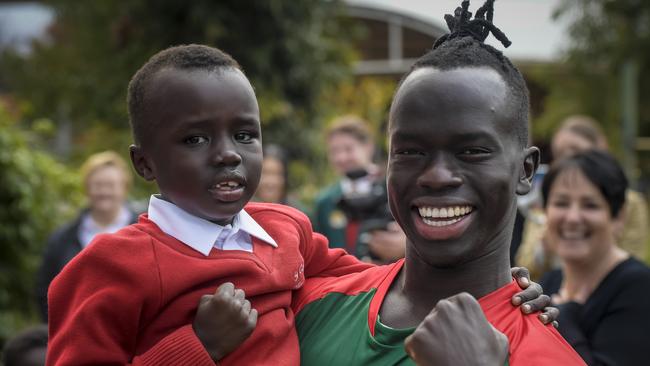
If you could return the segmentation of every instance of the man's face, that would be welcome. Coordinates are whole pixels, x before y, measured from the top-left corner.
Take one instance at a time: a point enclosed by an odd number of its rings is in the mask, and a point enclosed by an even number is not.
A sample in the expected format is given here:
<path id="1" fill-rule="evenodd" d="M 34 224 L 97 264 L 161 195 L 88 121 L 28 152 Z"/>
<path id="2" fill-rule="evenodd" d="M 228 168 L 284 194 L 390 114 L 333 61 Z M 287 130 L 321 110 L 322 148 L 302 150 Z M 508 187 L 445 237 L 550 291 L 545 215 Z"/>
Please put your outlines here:
<path id="1" fill-rule="evenodd" d="M 221 224 L 229 223 L 251 198 L 259 184 L 262 160 L 262 147 L 259 110 L 254 92 L 248 80 L 239 70 L 228 68 L 215 72 L 178 70 L 174 69 L 162 70 L 151 80 L 146 98 L 146 117 L 153 125 L 148 136 L 142 137 L 142 147 L 132 147 L 132 158 L 139 173 L 147 179 L 156 181 L 162 197 L 194 215 Z"/>
<path id="2" fill-rule="evenodd" d="M 334 133 L 327 139 L 327 149 L 328 159 L 331 165 L 339 175 L 343 175 L 347 172 L 354 170 L 367 168 L 371 164 L 373 151 L 371 143 L 366 143 L 351 135 L 346 133 Z"/>
<path id="3" fill-rule="evenodd" d="M 423 67 L 410 74 L 397 92 L 391 110 L 389 161 L 387 179 L 390 207 L 395 218 L 407 235 L 410 251 L 430 265 L 445 267 L 457 265 L 486 254 L 509 244 L 516 207 L 514 195 L 526 193 L 536 165 L 537 149 L 523 149 L 518 141 L 514 123 L 525 123 L 514 119 L 515 113 L 512 105 L 506 102 L 509 96 L 507 85 L 496 71 L 485 68 L 466 68 L 444 71 Z"/>

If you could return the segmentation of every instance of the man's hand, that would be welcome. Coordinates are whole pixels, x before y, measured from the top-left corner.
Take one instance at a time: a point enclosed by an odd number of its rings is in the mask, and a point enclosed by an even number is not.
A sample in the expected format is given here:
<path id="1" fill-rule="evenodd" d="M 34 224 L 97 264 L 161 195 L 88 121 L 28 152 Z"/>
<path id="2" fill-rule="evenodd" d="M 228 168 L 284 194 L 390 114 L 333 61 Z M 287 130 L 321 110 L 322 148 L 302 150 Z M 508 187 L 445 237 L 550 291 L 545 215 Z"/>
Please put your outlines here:
<path id="1" fill-rule="evenodd" d="M 249 337 L 255 328 L 257 321 L 257 310 L 251 308 L 250 302 L 246 300 L 244 290 L 236 289 L 232 283 L 223 283 L 217 290 L 214 295 L 205 295 L 201 298 L 193 324 L 194 331 L 213 360 L 216 362 L 234 350 Z"/>
<path id="2" fill-rule="evenodd" d="M 393 221 L 389 223 L 386 230 L 374 230 L 369 233 L 368 246 L 371 253 L 377 257 L 383 262 L 393 262 L 404 257 L 405 253 L 406 237 L 404 233 L 397 223 Z"/>
<path id="3" fill-rule="evenodd" d="M 430 365 L 442 366 L 451 365 L 477 365 L 496 366 L 504 364 L 508 355 L 508 340 L 506 336 L 495 329 L 487 320 L 477 300 L 467 293 L 461 293 L 440 301 L 424 320 L 405 341 L 406 351 L 416 364 L 429 366 Z"/>
<path id="4" fill-rule="evenodd" d="M 559 316 L 559 309 L 549 306 L 552 303 L 550 297 L 544 294 L 541 286 L 534 282 L 530 281 L 529 271 L 523 267 L 514 267 L 510 270 L 512 275 L 523 290 L 512 297 L 512 304 L 516 306 L 520 306 L 522 312 L 526 314 L 530 314 L 535 312 L 542 311 L 538 316 L 542 323 L 547 324 L 552 323 L 557 329 L 558 325 L 556 320 Z"/>

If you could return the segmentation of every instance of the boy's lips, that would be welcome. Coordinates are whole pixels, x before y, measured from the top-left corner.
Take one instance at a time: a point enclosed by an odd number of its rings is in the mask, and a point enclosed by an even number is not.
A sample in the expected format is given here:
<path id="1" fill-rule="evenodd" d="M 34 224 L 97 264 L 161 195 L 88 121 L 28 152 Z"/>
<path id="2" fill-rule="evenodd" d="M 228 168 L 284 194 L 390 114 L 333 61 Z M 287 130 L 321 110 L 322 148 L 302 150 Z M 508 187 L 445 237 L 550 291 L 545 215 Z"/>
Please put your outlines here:
<path id="1" fill-rule="evenodd" d="M 234 202 L 239 200 L 243 197 L 245 188 L 245 184 L 243 179 L 239 176 L 231 176 L 219 179 L 217 183 L 216 183 L 208 190 L 214 199 L 224 202 Z"/>

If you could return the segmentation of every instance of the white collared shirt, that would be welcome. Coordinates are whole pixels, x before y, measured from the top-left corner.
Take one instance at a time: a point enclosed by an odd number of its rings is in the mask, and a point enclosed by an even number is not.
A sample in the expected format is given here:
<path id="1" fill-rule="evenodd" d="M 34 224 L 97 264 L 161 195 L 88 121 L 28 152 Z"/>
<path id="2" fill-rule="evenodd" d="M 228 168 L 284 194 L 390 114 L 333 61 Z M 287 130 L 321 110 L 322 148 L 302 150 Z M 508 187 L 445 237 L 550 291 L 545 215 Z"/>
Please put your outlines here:
<path id="1" fill-rule="evenodd" d="M 210 253 L 213 247 L 222 250 L 241 250 L 253 253 L 253 248 L 251 236 L 255 237 L 272 246 L 277 248 L 277 243 L 248 213 L 242 210 L 234 217 L 232 225 L 222 226 L 191 214 L 172 203 L 159 198 L 153 194 L 149 200 L 148 217 L 165 233 L 173 237 L 206 256 Z"/>
<path id="2" fill-rule="evenodd" d="M 96 222 L 89 211 L 84 214 L 81 220 L 78 231 L 78 238 L 82 248 L 86 248 L 97 234 L 106 233 L 113 233 L 130 224 L 131 222 L 132 216 L 129 210 L 123 206 L 114 221 L 108 225 L 104 226 L 101 225 Z"/>

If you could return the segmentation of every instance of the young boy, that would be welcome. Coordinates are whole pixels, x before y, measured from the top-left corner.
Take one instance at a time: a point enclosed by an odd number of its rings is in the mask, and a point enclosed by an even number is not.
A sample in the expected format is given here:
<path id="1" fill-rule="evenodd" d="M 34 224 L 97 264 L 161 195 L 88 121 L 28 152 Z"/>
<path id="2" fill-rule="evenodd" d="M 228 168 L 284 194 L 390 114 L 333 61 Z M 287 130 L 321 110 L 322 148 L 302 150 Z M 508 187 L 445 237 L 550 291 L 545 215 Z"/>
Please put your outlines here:
<path id="1" fill-rule="evenodd" d="M 142 216 L 138 223 L 111 235 L 100 236 L 56 278 L 49 293 L 51 343 L 48 355 L 48 364 L 173 364 L 210 365 L 219 360 L 221 364 L 290 365 L 299 363 L 298 346 L 290 304 L 292 290 L 299 288 L 307 277 L 317 275 L 340 275 L 369 267 L 340 250 L 328 250 L 325 237 L 312 232 L 308 219 L 298 211 L 285 206 L 248 203 L 258 185 L 261 170 L 262 146 L 258 105 L 252 86 L 231 57 L 214 48 L 191 45 L 171 48 L 157 54 L 136 73 L 129 86 L 128 104 L 135 142 L 131 149 L 132 161 L 139 175 L 158 184 L 160 195 L 152 197 L 147 215 Z M 256 322 L 258 314 L 264 321 Z"/>
<path id="2" fill-rule="evenodd" d="M 299 350 L 291 307 L 292 290 L 300 288 L 306 278 L 317 276 L 339 276 L 369 268 L 339 249 L 328 250 L 324 236 L 312 232 L 308 219 L 298 211 L 284 206 L 248 202 L 259 184 L 262 156 L 259 111 L 252 87 L 233 59 L 215 48 L 192 45 L 171 48 L 156 55 L 137 72 L 130 83 L 128 101 L 135 144 L 131 148 L 132 161 L 139 175 L 157 184 L 161 194 L 151 198 L 148 214 L 141 216 L 138 223 L 111 235 L 100 236 L 56 278 L 49 292 L 51 338 L 48 359 L 50 365 L 81 364 L 214 365 L 299 365 Z"/>
<path id="3" fill-rule="evenodd" d="M 390 111 L 387 183 L 391 212 L 407 237 L 405 260 L 334 279 L 322 278 L 310 280 L 296 295 L 294 302 L 302 363 L 309 365 L 406 365 L 416 363 L 425 365 L 585 365 L 580 358 L 553 327 L 546 326 L 512 306 L 510 299 L 516 288 L 509 271 L 509 247 L 516 210 L 516 195 L 528 192 L 538 163 L 539 151 L 527 143 L 528 93 L 523 77 L 502 53 L 482 42 L 490 31 L 503 36 L 491 23 L 493 1 L 488 0 L 472 22 L 466 0 L 453 16 L 446 17 L 452 33 L 441 38 L 432 51 L 420 58 L 398 86 Z"/>

